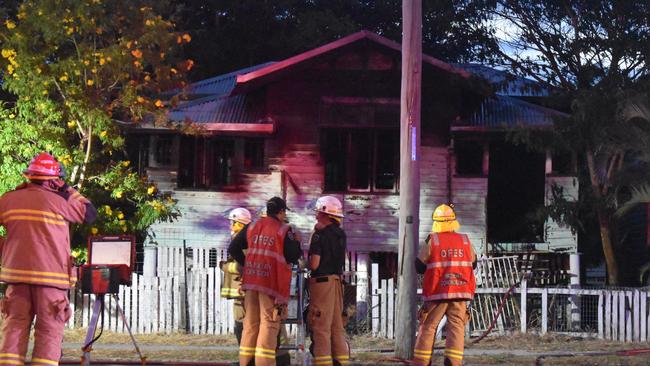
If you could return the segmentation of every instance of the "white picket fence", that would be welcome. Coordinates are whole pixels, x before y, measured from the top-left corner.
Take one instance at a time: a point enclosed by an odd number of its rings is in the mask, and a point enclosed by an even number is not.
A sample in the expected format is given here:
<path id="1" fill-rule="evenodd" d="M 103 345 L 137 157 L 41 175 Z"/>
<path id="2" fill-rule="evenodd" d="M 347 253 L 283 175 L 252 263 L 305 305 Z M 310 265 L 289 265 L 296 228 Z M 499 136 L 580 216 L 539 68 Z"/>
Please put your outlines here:
<path id="1" fill-rule="evenodd" d="M 547 288 L 528 288 L 525 278 L 513 291 L 502 318 L 497 322 L 494 332 L 518 331 L 540 334 L 555 332 L 627 342 L 650 340 L 650 309 L 648 305 L 649 289 L 611 290 L 607 289 Z M 209 262 L 224 258 L 225 251 L 217 251 L 218 258 L 211 258 L 215 253 L 206 249 L 194 250 L 191 268 L 186 272 L 177 266 L 170 266 L 164 276 L 152 277 L 134 275 L 132 287 L 120 286 L 118 297 L 128 323 L 135 333 L 159 333 L 186 332 L 196 334 L 228 334 L 233 332 L 234 324 L 231 301 L 220 297 L 221 271 L 215 267 L 204 268 Z M 369 283 L 360 284 L 358 288 L 368 285 L 367 307 L 367 330 L 375 336 L 393 338 L 395 334 L 397 286 L 393 279 L 379 280 L 379 266 L 372 263 Z M 508 288 L 518 280 L 506 258 L 501 257 L 488 264 L 483 263 L 476 271 L 478 282 L 482 285 L 477 290 L 477 296 L 490 297 L 491 308 L 478 310 L 479 301 L 474 301 L 472 315 L 484 313 L 492 316 Z M 75 315 L 67 322 L 70 328 L 87 327 L 90 321 L 94 296 L 81 294 L 77 289 L 69 295 Z M 116 332 L 125 332 L 126 328 L 118 315 L 113 298 L 107 298 L 104 314 L 104 328 Z M 356 282 L 357 253 L 349 253 L 346 263 L 346 270 L 352 273 L 349 278 L 352 282 Z M 175 249 L 159 255 L 159 259 L 180 263 L 183 250 Z M 485 330 L 494 317 L 483 321 L 471 323 L 474 335 Z M 505 268 L 500 277 L 488 278 L 495 272 L 484 270 L 491 267 Z M 290 308 L 290 317 L 297 310 L 294 303 Z M 357 301 L 364 300 L 364 296 L 357 295 Z"/>
<path id="2" fill-rule="evenodd" d="M 511 294 L 517 310 L 512 312 L 504 311 L 501 316 L 509 317 L 518 316 L 518 319 L 499 319 L 492 334 L 517 331 L 542 335 L 549 333 L 556 333 L 624 342 L 644 342 L 650 339 L 650 290 L 646 288 L 625 290 L 553 288 L 527 288 L 525 279 Z M 372 292 L 372 335 L 394 339 L 395 309 L 397 290 L 393 279 L 380 281 L 381 286 Z M 499 299 L 507 292 L 508 288 L 477 288 L 477 295 L 492 295 Z M 485 329 L 469 329 L 476 336 L 482 334 Z M 504 328 L 503 324 L 516 324 L 518 329 Z M 562 304 L 558 305 L 557 298 L 563 298 Z M 472 310 L 472 315 L 476 317 L 476 312 Z"/>
<path id="3" fill-rule="evenodd" d="M 129 287 L 120 285 L 118 298 L 128 323 L 134 333 L 166 333 L 186 331 L 195 334 L 223 334 L 232 333 L 234 329 L 234 321 L 232 309 L 232 301 L 220 297 L 221 271 L 217 268 L 195 270 L 188 273 L 187 280 L 182 276 L 156 277 L 146 277 L 133 274 L 133 284 Z M 68 323 L 69 327 L 87 327 L 90 321 L 95 295 L 82 295 L 79 290 L 71 291 L 70 301 L 75 314 Z M 105 296 L 104 328 L 116 332 L 126 332 L 125 326 L 119 317 L 113 298 Z"/>

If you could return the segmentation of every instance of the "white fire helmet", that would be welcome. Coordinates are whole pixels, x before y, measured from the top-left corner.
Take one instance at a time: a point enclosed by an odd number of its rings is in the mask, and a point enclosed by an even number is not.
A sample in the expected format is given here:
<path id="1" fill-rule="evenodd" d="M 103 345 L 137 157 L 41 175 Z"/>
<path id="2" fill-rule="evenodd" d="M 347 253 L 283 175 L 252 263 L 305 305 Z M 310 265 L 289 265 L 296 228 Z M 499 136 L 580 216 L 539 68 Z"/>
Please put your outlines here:
<path id="1" fill-rule="evenodd" d="M 245 225 L 249 224 L 251 222 L 252 218 L 251 214 L 247 209 L 239 207 L 240 208 L 236 208 L 226 211 L 225 215 L 227 219 L 233 221 L 241 223 Z"/>
<path id="2" fill-rule="evenodd" d="M 321 212 L 333 217 L 342 218 L 344 217 L 343 212 L 342 204 L 336 197 L 330 196 L 322 196 L 315 202 L 314 207 L 314 211 Z"/>

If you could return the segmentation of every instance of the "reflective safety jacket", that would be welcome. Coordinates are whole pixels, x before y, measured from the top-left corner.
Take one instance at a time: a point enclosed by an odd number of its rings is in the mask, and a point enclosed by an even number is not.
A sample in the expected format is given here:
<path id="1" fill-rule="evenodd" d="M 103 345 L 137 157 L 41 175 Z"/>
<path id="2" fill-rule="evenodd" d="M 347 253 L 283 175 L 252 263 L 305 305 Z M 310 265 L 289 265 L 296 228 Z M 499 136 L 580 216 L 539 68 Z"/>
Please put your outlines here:
<path id="1" fill-rule="evenodd" d="M 38 184 L 22 184 L 15 190 L 5 193 L 0 199 L 0 223 L 5 227 L 7 232 L 2 251 L 2 261 L 0 273 L 0 281 L 8 283 L 19 283 L 41 285 L 65 289 L 72 287 L 76 279 L 70 254 L 69 222 L 78 223 L 84 222 L 89 201 L 71 187 L 64 192 L 54 191 Z"/>
<path id="2" fill-rule="evenodd" d="M 278 220 L 272 217 L 264 217 L 249 226 L 247 233 L 247 242 L 248 248 L 246 254 L 242 280 L 242 289 L 261 292 L 275 298 L 275 302 L 279 304 L 286 304 L 289 300 L 291 276 L 291 267 L 286 261 L 284 254 L 284 239 L 289 229 L 289 225 L 284 225 Z"/>
<path id="3" fill-rule="evenodd" d="M 239 266 L 236 261 L 232 259 L 221 264 L 221 269 L 224 273 L 224 277 L 222 282 L 220 291 L 221 297 L 228 299 L 232 299 L 243 298 L 243 294 L 240 290 L 241 282 L 241 275 L 239 271 Z"/>
<path id="4" fill-rule="evenodd" d="M 453 232 L 444 232 L 440 233 L 431 233 L 429 239 L 429 259 L 426 264 L 423 287 L 424 301 L 459 299 L 471 300 L 474 295 L 476 284 L 472 266 L 474 257 L 470 242 L 467 235 Z"/>

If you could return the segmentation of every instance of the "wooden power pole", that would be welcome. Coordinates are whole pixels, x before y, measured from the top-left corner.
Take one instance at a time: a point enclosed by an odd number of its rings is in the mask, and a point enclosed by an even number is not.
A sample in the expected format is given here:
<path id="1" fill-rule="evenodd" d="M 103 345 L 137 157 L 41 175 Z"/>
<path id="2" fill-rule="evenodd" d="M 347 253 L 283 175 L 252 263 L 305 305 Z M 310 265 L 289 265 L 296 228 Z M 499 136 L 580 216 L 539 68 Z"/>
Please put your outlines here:
<path id="1" fill-rule="evenodd" d="M 400 156 L 400 195 L 398 277 L 398 292 L 395 341 L 395 356 L 405 359 L 412 359 L 415 340 L 416 308 L 416 274 L 414 264 L 418 247 L 419 234 L 420 174 L 419 158 L 421 101 L 422 40 L 421 19 L 422 8 L 420 0 L 403 0 L 402 74 L 401 89 Z"/>

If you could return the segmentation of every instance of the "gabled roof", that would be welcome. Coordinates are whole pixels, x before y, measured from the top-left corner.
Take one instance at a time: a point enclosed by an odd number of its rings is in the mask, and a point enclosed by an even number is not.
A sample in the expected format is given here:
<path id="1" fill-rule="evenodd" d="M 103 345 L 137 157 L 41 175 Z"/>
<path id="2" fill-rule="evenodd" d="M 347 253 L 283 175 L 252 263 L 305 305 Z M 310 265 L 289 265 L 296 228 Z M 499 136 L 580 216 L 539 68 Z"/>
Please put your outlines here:
<path id="1" fill-rule="evenodd" d="M 566 114 L 553 109 L 547 108 L 515 98 L 501 95 L 495 95 L 497 96 L 485 99 L 481 104 L 479 109 L 467 120 L 455 122 L 450 129 L 455 132 L 473 131 L 504 130 L 514 128 L 551 128 L 556 118 L 566 117 Z"/>
<path id="2" fill-rule="evenodd" d="M 292 69 L 303 63 L 356 42 L 363 40 L 367 40 L 371 41 L 395 51 L 401 52 L 401 45 L 398 43 L 376 34 L 368 31 L 363 30 L 342 38 L 338 40 L 294 56 L 282 61 L 274 63 L 251 72 L 237 76 L 235 91 L 245 89 L 248 84 L 257 83 L 262 83 L 273 75 L 285 71 Z M 463 69 L 444 62 L 429 55 L 423 54 L 422 59 L 423 63 L 428 64 L 447 72 L 458 75 L 464 78 L 468 78 L 472 75 L 467 71 Z"/>

